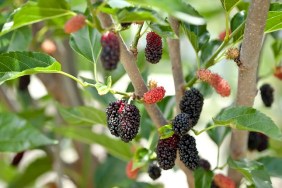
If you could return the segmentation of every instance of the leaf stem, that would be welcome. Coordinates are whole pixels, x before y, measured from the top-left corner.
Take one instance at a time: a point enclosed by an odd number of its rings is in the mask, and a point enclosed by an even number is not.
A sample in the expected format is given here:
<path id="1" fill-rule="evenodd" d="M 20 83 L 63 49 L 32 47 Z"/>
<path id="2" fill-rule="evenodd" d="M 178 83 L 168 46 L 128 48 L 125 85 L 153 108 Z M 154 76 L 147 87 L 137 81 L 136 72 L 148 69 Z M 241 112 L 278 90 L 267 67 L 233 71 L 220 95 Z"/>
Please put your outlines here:
<path id="1" fill-rule="evenodd" d="M 225 12 L 225 23 L 226 27 L 225 36 L 224 40 L 228 40 L 229 38 L 229 12 Z"/>
<path id="2" fill-rule="evenodd" d="M 109 91 L 113 94 L 117 94 L 122 95 L 127 98 L 130 98 L 132 95 L 132 93 L 129 93 L 118 91 L 112 89 Z"/>
<path id="3" fill-rule="evenodd" d="M 90 13 L 91 12 L 93 20 L 93 27 L 94 27 L 100 32 L 104 31 L 103 30 L 101 26 L 100 22 L 97 17 L 96 14 L 97 16 L 97 12 L 93 7 L 91 1 L 92 0 L 87 0 L 87 5 L 89 9 Z"/>
<path id="4" fill-rule="evenodd" d="M 204 132 L 214 128 L 222 126 L 223 125 L 214 124 L 214 125 L 207 127 L 206 128 L 201 130 L 202 131 L 198 131 L 194 129 L 191 130 L 193 131 L 195 135 L 199 135 Z"/>
<path id="5" fill-rule="evenodd" d="M 143 24 L 142 24 L 138 26 L 138 29 L 133 41 L 130 49 L 132 52 L 137 52 L 137 48 L 138 42 L 141 36 L 140 34 L 143 26 Z"/>

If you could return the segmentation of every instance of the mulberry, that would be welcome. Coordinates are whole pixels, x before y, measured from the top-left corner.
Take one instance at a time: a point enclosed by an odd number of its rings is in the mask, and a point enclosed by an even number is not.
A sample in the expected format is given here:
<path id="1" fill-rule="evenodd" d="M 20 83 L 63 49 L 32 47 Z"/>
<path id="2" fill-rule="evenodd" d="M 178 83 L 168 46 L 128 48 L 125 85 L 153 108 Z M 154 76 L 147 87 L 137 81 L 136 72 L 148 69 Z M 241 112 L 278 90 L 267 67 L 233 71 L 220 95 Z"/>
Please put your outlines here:
<path id="1" fill-rule="evenodd" d="M 27 75 L 20 77 L 19 80 L 18 88 L 20 91 L 24 91 L 28 90 L 28 86 L 30 83 L 30 75 Z"/>
<path id="2" fill-rule="evenodd" d="M 179 149 L 180 160 L 184 163 L 186 167 L 192 170 L 195 170 L 199 165 L 199 160 L 200 160 L 196 146 L 196 144 L 195 140 L 192 136 L 188 135 L 185 135 L 181 137 L 178 145 Z"/>
<path id="3" fill-rule="evenodd" d="M 86 23 L 85 20 L 86 20 L 84 15 L 78 14 L 80 15 L 77 15 L 69 19 L 66 23 L 64 27 L 64 29 L 65 33 L 69 33 L 67 34 L 73 33 L 79 30 L 84 27 L 85 23 Z"/>
<path id="4" fill-rule="evenodd" d="M 266 107 L 271 107 L 272 104 L 274 100 L 274 98 L 273 94 L 274 90 L 271 86 L 272 85 L 266 84 L 265 84 L 261 86 L 260 89 L 261 93 L 261 97 L 263 102 Z"/>
<path id="5" fill-rule="evenodd" d="M 185 91 L 184 95 L 181 100 L 179 106 L 180 109 L 182 113 L 185 113 L 189 115 L 192 120 L 192 123 L 193 127 L 197 123 L 200 116 L 202 110 L 203 104 L 204 99 L 202 95 L 197 89 L 193 88 L 192 89 Z"/>
<path id="6" fill-rule="evenodd" d="M 118 111 L 118 112 L 120 115 L 119 119 L 118 134 L 120 137 L 124 142 L 128 142 L 132 140 L 137 134 L 139 129 L 140 123 L 140 114 L 138 108 L 134 105 L 128 104 L 124 104 Z"/>
<path id="7" fill-rule="evenodd" d="M 128 162 L 126 166 L 126 174 L 129 179 L 136 179 L 139 171 L 139 168 L 132 170 L 133 166 L 133 162 L 132 160 Z"/>
<path id="8" fill-rule="evenodd" d="M 236 185 L 234 181 L 230 178 L 221 174 L 217 174 L 214 176 L 214 180 L 213 181 L 216 186 L 220 188 L 236 188 Z"/>
<path id="9" fill-rule="evenodd" d="M 257 150 L 259 151 L 263 151 L 268 148 L 268 137 L 265 135 L 261 133 L 257 132 L 249 132 L 248 143 L 248 148 L 250 151 Z"/>
<path id="10" fill-rule="evenodd" d="M 116 69 L 118 63 L 120 58 L 120 49 L 118 37 L 112 32 L 106 32 L 101 38 L 101 42 L 102 50 L 100 58 L 103 66 L 105 70 L 112 70 Z"/>
<path id="11" fill-rule="evenodd" d="M 158 102 L 162 100 L 164 96 L 166 91 L 165 90 L 162 86 L 161 86 L 154 88 L 145 93 L 144 92 L 143 99 L 146 104 L 153 104 Z"/>
<path id="12" fill-rule="evenodd" d="M 177 156 L 177 150 L 178 146 L 179 138 L 175 133 L 172 137 L 165 139 L 161 139 L 158 141 L 157 148 L 157 152 L 156 150 L 157 156 L 157 160 L 160 167 L 161 168 L 165 170 L 167 170 L 173 168 L 175 164 L 176 154 Z"/>
<path id="13" fill-rule="evenodd" d="M 107 121 L 107 125 L 112 135 L 119 137 L 118 130 L 118 129 L 120 122 L 120 116 L 119 109 L 126 104 L 124 100 L 118 100 L 118 101 L 110 103 L 106 110 Z"/>
<path id="14" fill-rule="evenodd" d="M 211 165 L 210 165 L 209 161 L 206 160 L 201 158 L 199 161 L 199 167 L 201 167 L 206 170 L 209 171 L 211 169 Z"/>
<path id="15" fill-rule="evenodd" d="M 193 123 L 192 125 L 193 120 L 191 119 L 189 114 L 183 113 L 181 113 L 177 115 L 172 122 L 173 129 L 175 133 L 176 134 L 181 136 L 182 135 L 186 134 L 193 126 Z"/>
<path id="16" fill-rule="evenodd" d="M 145 56 L 147 61 L 153 64 L 155 64 L 159 62 L 162 56 L 162 40 L 160 36 L 154 32 L 149 32 L 146 37 L 147 44 L 146 45 L 145 52 Z"/>
<path id="17" fill-rule="evenodd" d="M 148 173 L 151 178 L 151 179 L 155 180 L 159 178 L 161 175 L 161 170 L 158 166 L 154 164 L 150 164 L 148 169 Z"/>
<path id="18" fill-rule="evenodd" d="M 274 75 L 274 76 L 280 80 L 282 80 L 282 66 L 278 66 L 275 68 Z"/>

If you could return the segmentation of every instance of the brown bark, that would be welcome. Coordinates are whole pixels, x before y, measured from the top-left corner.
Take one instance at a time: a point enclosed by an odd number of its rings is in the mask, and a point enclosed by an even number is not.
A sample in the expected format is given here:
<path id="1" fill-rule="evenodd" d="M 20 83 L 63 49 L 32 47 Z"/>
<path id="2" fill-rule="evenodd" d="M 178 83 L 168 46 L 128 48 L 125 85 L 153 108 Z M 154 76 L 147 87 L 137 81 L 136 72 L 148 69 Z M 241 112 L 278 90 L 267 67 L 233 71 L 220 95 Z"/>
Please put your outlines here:
<path id="1" fill-rule="evenodd" d="M 269 8 L 270 2 L 269 0 L 253 0 L 250 6 L 245 28 L 244 35 L 240 57 L 242 65 L 239 70 L 237 91 L 236 106 L 253 106 L 254 100 L 257 93 L 256 82 L 257 76 L 256 76 L 258 64 L 259 56 L 260 54 L 267 14 Z M 231 157 L 235 160 L 241 159 L 246 156 L 248 133 L 247 131 L 243 131 L 233 130 L 231 140 L 230 146 L 231 150 Z M 242 175 L 233 169 L 229 169 L 229 176 L 233 178 L 238 185 L 242 177 Z"/>

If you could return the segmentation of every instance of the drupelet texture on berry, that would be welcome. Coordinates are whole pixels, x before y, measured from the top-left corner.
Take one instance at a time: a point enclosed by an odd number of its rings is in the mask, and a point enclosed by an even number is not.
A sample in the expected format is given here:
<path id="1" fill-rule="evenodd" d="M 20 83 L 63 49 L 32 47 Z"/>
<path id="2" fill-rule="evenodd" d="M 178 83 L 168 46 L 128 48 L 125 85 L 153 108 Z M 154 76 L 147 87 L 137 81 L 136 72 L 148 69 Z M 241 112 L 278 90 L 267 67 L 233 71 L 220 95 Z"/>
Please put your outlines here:
<path id="1" fill-rule="evenodd" d="M 139 130 L 140 122 L 140 114 L 138 109 L 135 105 L 129 104 L 124 104 L 118 111 L 119 115 L 119 119 L 118 134 L 120 137 L 124 142 L 128 142 L 132 140 L 137 134 Z"/>
<path id="2" fill-rule="evenodd" d="M 272 104 L 274 100 L 274 98 L 273 94 L 274 90 L 271 85 L 267 84 L 265 84 L 261 86 L 260 89 L 261 93 L 261 97 L 263 102 L 266 107 L 271 107 Z"/>
<path id="3" fill-rule="evenodd" d="M 182 113 L 184 113 L 189 114 L 189 115 L 192 120 L 192 124 L 193 126 L 197 124 L 199 118 L 202 110 L 203 104 L 204 99 L 202 95 L 197 89 L 193 88 L 189 89 L 191 90 L 186 90 L 180 102 L 179 107 Z"/>
<path id="4" fill-rule="evenodd" d="M 161 170 L 159 166 L 158 168 L 158 166 L 154 164 L 150 164 L 148 168 L 148 174 L 151 178 L 151 179 L 155 180 L 159 178 L 161 175 Z"/>
<path id="5" fill-rule="evenodd" d="M 192 120 L 190 117 L 190 115 L 185 113 L 181 113 L 179 114 L 173 119 L 172 124 L 173 129 L 175 133 L 176 134 L 181 136 L 185 134 L 193 127 Z"/>
<path id="6" fill-rule="evenodd" d="M 192 170 L 195 170 L 199 165 L 199 159 L 198 151 L 196 147 L 196 143 L 194 138 L 191 136 L 187 134 L 181 137 L 178 145 L 179 149 L 179 153 L 180 159 L 185 165 L 188 168 Z"/>
<path id="7" fill-rule="evenodd" d="M 154 32 L 149 32 L 146 37 L 146 41 L 147 41 L 145 49 L 145 56 L 147 61 L 153 64 L 155 64 L 159 62 L 162 56 L 162 40 L 160 36 Z"/>
<path id="8" fill-rule="evenodd" d="M 144 92 L 143 99 L 146 104 L 153 104 L 158 102 L 162 100 L 164 96 L 166 91 L 165 90 L 162 86 L 158 86 L 158 87 L 152 89 L 145 93 Z"/>
<path id="9" fill-rule="evenodd" d="M 157 156 L 157 160 L 160 167 L 161 168 L 165 170 L 167 170 L 173 168 L 175 164 L 175 161 L 177 153 L 178 144 L 179 140 L 179 136 L 175 134 L 171 137 L 166 139 L 159 139 L 157 146 L 157 151 L 156 149 Z"/>
<path id="10" fill-rule="evenodd" d="M 119 137 L 118 130 L 118 129 L 120 122 L 120 115 L 119 111 L 120 107 L 125 105 L 125 101 L 123 100 L 117 100 L 119 101 L 111 102 L 109 105 L 106 109 L 107 125 L 112 135 Z"/>
<path id="11" fill-rule="evenodd" d="M 101 38 L 101 43 L 102 49 L 100 58 L 103 66 L 105 70 L 112 70 L 116 69 L 118 63 L 120 58 L 120 49 L 119 42 L 118 38 L 115 33 L 111 32 L 106 32 Z"/>

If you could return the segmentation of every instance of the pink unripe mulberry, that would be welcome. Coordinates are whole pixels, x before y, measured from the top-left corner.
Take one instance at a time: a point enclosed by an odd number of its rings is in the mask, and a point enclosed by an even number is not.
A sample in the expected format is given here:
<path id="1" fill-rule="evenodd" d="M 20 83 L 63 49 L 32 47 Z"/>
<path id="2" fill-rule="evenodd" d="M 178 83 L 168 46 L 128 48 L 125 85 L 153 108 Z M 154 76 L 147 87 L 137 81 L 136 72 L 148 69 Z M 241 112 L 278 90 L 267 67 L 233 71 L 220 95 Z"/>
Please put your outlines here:
<path id="1" fill-rule="evenodd" d="M 65 33 L 69 33 L 67 34 L 73 33 L 79 30 L 84 27 L 86 22 L 84 21 L 86 20 L 84 15 L 78 14 L 80 15 L 77 15 L 69 19 L 65 24 L 64 29 Z"/>
<path id="2" fill-rule="evenodd" d="M 217 93 L 224 97 L 225 97 L 229 96 L 231 92 L 231 88 L 228 82 L 221 77 L 221 76 L 206 69 L 202 69 L 197 71 L 197 77 L 201 80 L 208 83 L 215 89 Z"/>
<path id="3" fill-rule="evenodd" d="M 220 174 L 216 174 L 214 177 L 214 183 L 217 187 L 222 188 L 235 188 L 236 186 L 235 182 L 230 178 L 224 175 Z"/>
<path id="4" fill-rule="evenodd" d="M 148 104 L 153 104 L 158 102 L 162 100 L 164 96 L 166 91 L 165 90 L 162 86 L 158 86 L 158 87 L 152 89 L 145 93 L 144 92 L 143 98 L 144 102 Z"/>

